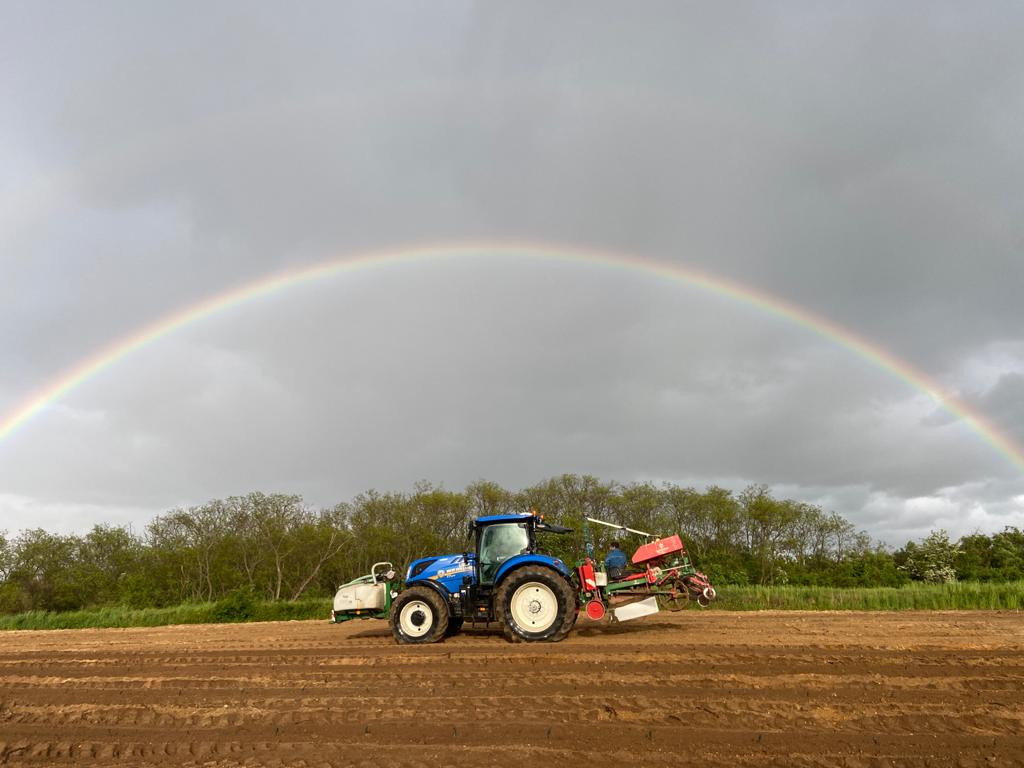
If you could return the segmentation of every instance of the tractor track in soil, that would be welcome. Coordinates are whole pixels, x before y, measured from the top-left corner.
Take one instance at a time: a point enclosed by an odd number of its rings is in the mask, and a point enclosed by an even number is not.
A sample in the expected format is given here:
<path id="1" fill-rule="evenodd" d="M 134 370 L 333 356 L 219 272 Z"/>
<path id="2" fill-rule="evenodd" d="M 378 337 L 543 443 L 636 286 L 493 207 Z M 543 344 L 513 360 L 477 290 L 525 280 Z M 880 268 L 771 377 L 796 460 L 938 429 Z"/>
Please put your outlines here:
<path id="1" fill-rule="evenodd" d="M 396 647 L 384 622 L 354 622 L 341 626 L 310 622 L 0 633 L 0 766 L 100 765 L 253 766 L 517 766 L 538 761 L 596 765 L 699 766 L 1024 766 L 1024 614 L 1010 612 L 862 613 L 739 613 L 686 611 L 612 627 L 581 622 L 566 641 L 555 644 L 509 644 L 497 630 L 471 630 L 437 645 Z"/>

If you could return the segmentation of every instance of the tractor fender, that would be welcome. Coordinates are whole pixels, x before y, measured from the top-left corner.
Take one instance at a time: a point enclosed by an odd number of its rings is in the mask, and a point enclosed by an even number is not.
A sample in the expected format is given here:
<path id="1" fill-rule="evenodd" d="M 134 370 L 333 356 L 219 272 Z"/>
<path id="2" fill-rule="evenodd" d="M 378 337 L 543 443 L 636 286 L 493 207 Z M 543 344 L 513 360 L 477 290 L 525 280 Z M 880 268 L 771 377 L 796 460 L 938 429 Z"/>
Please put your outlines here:
<path id="1" fill-rule="evenodd" d="M 570 571 L 562 560 L 545 555 L 539 554 L 525 554 L 512 557 L 505 561 L 496 572 L 493 582 L 496 588 L 507 574 L 523 565 L 540 565 L 556 571 L 566 578 L 570 579 Z"/>
<path id="2" fill-rule="evenodd" d="M 406 583 L 405 588 L 417 586 L 425 586 L 437 592 L 443 598 L 445 605 L 449 605 L 449 613 L 451 610 L 450 601 L 451 597 L 450 593 L 444 588 L 444 586 L 436 581 L 428 579 L 421 579 Z"/>

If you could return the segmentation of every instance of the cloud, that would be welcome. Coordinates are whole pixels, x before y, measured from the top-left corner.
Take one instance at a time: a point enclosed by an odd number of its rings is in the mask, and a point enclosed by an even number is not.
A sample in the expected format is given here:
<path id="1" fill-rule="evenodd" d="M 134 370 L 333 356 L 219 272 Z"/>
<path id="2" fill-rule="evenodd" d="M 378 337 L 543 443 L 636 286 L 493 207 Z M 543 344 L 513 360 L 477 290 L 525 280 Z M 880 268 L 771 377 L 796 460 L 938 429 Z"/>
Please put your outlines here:
<path id="1" fill-rule="evenodd" d="M 127 507 L 111 504 L 72 504 L 58 503 L 10 494 L 0 494 L 0 518 L 3 522 L 0 531 L 11 533 L 18 531 L 40 528 L 57 534 L 80 533 L 99 523 L 130 526 L 139 531 L 157 510 L 135 507 Z"/>
<path id="2" fill-rule="evenodd" d="M 734 11 L 720 8 L 490 8 L 461 4 L 401 9 L 315 5 L 295 9 L 225 4 L 192 18 L 156 6 L 4 9 L 0 43 L 10 65 L 0 68 L 0 156 L 15 181 L 0 187 L 0 201 L 21 200 L 0 223 L 0 410 L 6 411 L 91 352 L 175 309 L 279 269 L 385 246 L 453 239 L 522 239 L 581 244 L 661 258 L 723 275 L 808 308 L 877 343 L 965 397 L 1010 437 L 1023 441 L 1020 277 L 1019 135 L 1024 54 L 1015 37 L 1020 9 L 937 6 L 927 16 L 871 4 L 824 12 L 812 5 Z M 994 526 L 1013 505 L 1015 470 L 978 436 L 900 381 L 810 333 L 740 305 L 635 275 L 491 260 L 368 273 L 288 291 L 203 322 L 130 357 L 78 389 L 0 446 L 0 489 L 55 509 L 153 509 L 257 488 L 304 493 L 313 503 L 330 503 L 370 487 L 403 488 L 424 477 L 456 487 L 482 476 L 516 487 L 562 471 L 585 471 L 616 479 L 765 482 L 834 501 L 840 511 L 895 536 L 961 515 Z"/>

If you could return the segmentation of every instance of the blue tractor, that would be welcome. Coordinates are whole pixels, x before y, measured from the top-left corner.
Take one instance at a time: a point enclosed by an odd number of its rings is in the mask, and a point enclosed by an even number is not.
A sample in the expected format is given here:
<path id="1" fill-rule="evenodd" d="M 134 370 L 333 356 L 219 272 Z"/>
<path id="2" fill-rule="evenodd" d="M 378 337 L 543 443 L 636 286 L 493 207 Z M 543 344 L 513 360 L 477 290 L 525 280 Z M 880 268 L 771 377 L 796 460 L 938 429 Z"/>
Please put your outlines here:
<path id="1" fill-rule="evenodd" d="M 405 644 L 434 643 L 459 632 L 465 622 L 498 622 L 510 641 L 559 641 L 567 635 L 575 623 L 579 608 L 578 591 L 572 580 L 572 572 L 563 561 L 543 553 L 538 544 L 538 533 L 565 534 L 571 529 L 546 523 L 541 516 L 530 513 L 498 515 L 478 518 L 469 524 L 469 535 L 475 542 L 474 552 L 420 558 L 409 565 L 401 591 L 388 580 L 372 575 L 340 588 L 332 615 L 335 622 L 355 618 L 388 618 L 395 641 Z M 359 603 L 352 599 L 358 589 L 367 594 L 376 589 L 380 597 Z"/>

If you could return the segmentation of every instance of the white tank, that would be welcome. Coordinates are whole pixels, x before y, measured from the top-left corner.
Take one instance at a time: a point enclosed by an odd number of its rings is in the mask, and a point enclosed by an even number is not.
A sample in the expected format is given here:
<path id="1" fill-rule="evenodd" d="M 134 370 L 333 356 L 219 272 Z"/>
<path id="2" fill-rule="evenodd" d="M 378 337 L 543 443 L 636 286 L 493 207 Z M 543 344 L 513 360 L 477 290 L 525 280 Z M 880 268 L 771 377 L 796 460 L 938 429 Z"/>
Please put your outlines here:
<path id="1" fill-rule="evenodd" d="M 341 612 L 359 610 L 383 610 L 385 603 L 385 593 L 386 585 L 382 583 L 375 584 L 369 583 L 355 584 L 340 587 L 335 595 L 333 607 L 335 612 Z"/>

